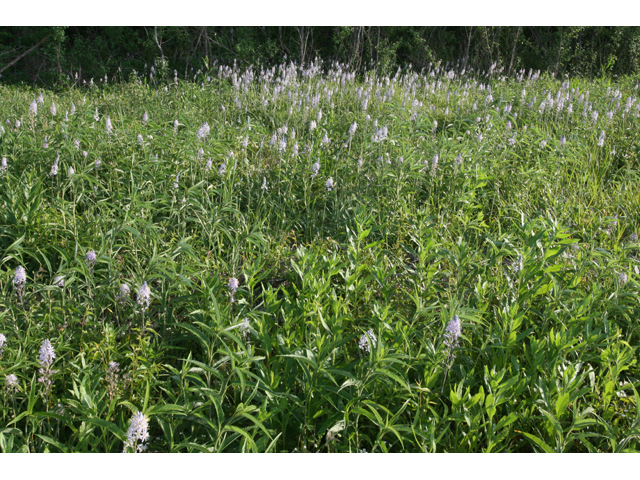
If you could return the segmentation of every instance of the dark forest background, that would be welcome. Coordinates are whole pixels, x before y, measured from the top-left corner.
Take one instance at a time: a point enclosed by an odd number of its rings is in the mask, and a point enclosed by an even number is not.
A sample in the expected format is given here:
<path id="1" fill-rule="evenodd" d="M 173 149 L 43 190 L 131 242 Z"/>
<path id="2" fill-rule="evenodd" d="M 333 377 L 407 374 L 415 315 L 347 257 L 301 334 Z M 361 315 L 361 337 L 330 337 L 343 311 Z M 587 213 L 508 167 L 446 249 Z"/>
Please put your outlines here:
<path id="1" fill-rule="evenodd" d="M 0 27 L 0 82 L 51 86 L 68 84 L 115 74 L 125 79 L 134 71 L 147 74 L 154 65 L 157 77 L 173 78 L 175 68 L 181 79 L 199 70 L 206 71 L 216 64 L 232 64 L 235 60 L 239 67 L 261 64 L 268 65 L 285 60 L 305 64 L 317 58 L 348 63 L 356 71 L 374 68 L 384 73 L 390 72 L 398 65 L 412 65 L 416 71 L 431 64 L 450 62 L 471 69 L 487 69 L 494 63 L 506 73 L 529 69 L 589 77 L 635 74 L 640 64 L 640 27 L 343 27 L 225 27 Z"/>

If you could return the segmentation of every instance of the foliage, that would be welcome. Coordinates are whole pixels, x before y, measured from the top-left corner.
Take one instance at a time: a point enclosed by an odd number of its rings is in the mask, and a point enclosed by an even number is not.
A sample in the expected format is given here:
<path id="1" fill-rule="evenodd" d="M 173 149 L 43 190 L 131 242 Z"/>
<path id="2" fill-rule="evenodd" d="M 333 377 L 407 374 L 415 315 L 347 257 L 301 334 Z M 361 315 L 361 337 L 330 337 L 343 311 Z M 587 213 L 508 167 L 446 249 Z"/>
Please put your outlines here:
<path id="1" fill-rule="evenodd" d="M 0 449 L 4 452 L 117 452 L 145 447 L 162 452 L 316 451 L 329 452 L 531 452 L 637 451 L 640 420 L 638 397 L 639 292 L 638 85 L 632 78 L 562 79 L 517 69 L 510 77 L 496 67 L 485 73 L 458 68 L 390 69 L 390 77 L 369 69 L 360 80 L 350 65 L 319 61 L 309 66 L 289 62 L 263 69 L 213 65 L 199 73 L 138 74 L 56 91 L 0 86 L 0 156 L 7 159 L 0 175 L 0 331 L 7 339 L 0 352 Z M 450 352 L 445 328 L 456 314 L 461 321 L 462 336 Z M 46 370 L 38 353 L 47 338 L 57 354 Z M 27 271 L 24 290 L 14 274 L 20 265 Z M 401 52 L 404 43 L 389 38 L 388 47 Z M 161 42 L 178 29 L 157 31 Z M 143 283 L 150 287 L 149 305 L 144 300 Z"/>

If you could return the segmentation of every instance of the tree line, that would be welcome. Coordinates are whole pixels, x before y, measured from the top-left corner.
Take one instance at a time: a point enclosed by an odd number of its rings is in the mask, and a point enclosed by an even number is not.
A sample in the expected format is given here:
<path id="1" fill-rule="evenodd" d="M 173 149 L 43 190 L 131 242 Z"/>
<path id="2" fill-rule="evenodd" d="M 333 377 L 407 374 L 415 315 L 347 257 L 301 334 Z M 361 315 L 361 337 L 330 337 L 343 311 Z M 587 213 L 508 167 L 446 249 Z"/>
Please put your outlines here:
<path id="1" fill-rule="evenodd" d="M 120 73 L 125 78 L 133 72 L 148 73 L 152 67 L 163 66 L 161 74 L 177 70 L 182 78 L 197 70 L 206 70 L 214 64 L 267 65 L 289 60 L 303 65 L 317 58 L 347 63 L 355 72 L 373 68 L 389 73 L 399 65 L 412 65 L 416 71 L 431 64 L 455 64 L 461 67 L 487 70 L 493 65 L 509 74 L 525 69 L 548 71 L 560 75 L 599 76 L 636 74 L 640 63 L 640 27 L 517 27 L 452 27 L 448 26 L 426 27 L 405 26 L 397 27 L 357 26 L 323 27 L 290 26 L 240 27 L 141 27 L 0 27 L 0 82 L 52 86 Z"/>

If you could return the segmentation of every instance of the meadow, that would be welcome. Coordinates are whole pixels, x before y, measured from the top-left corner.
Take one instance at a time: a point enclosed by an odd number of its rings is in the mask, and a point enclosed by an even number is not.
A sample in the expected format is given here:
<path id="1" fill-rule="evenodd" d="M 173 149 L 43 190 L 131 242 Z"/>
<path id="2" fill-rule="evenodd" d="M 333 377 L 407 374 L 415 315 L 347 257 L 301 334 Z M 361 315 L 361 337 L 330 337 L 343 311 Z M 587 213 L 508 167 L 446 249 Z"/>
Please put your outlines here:
<path id="1" fill-rule="evenodd" d="M 318 61 L 309 65 L 212 66 L 186 75 L 161 69 L 74 83 L 56 90 L 0 85 L 0 448 L 2 452 L 623 452 L 639 450 L 640 412 L 637 356 L 640 342 L 640 183 L 638 78 L 559 78 L 540 72 L 467 71 L 458 64 L 355 75 L 348 65 Z"/>

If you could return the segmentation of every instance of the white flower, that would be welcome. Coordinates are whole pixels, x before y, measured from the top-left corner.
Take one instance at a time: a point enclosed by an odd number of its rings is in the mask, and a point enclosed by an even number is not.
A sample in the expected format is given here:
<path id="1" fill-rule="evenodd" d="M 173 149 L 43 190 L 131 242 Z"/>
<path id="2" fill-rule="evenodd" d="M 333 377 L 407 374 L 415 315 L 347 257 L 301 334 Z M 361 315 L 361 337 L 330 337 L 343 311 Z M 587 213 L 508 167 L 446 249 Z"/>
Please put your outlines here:
<path id="1" fill-rule="evenodd" d="M 377 338 L 372 329 L 369 329 L 366 333 L 362 335 L 358 344 L 360 349 L 366 353 L 370 353 L 372 345 L 375 348 L 377 342 Z"/>
<path id="2" fill-rule="evenodd" d="M 40 366 L 44 368 L 50 366 L 53 362 L 56 356 L 55 352 L 49 340 L 45 339 L 42 343 L 39 352 L 39 360 Z"/>
<path id="3" fill-rule="evenodd" d="M 332 177 L 329 177 L 325 184 L 325 188 L 329 191 L 331 191 L 334 186 L 334 182 Z"/>
<path id="4" fill-rule="evenodd" d="M 124 446 L 123 453 L 126 453 L 127 448 L 134 448 L 136 452 L 141 452 L 145 451 L 147 447 L 145 444 L 149 438 L 148 425 L 149 419 L 140 412 L 139 410 L 131 419 L 131 423 L 127 433 L 127 440 Z M 141 441 L 140 445 L 138 445 L 138 441 Z"/>
<path id="5" fill-rule="evenodd" d="M 149 307 L 151 299 L 150 298 L 151 293 L 146 281 L 145 281 L 138 291 L 137 294 L 137 304 L 141 307 L 143 312 L 147 310 Z"/>

